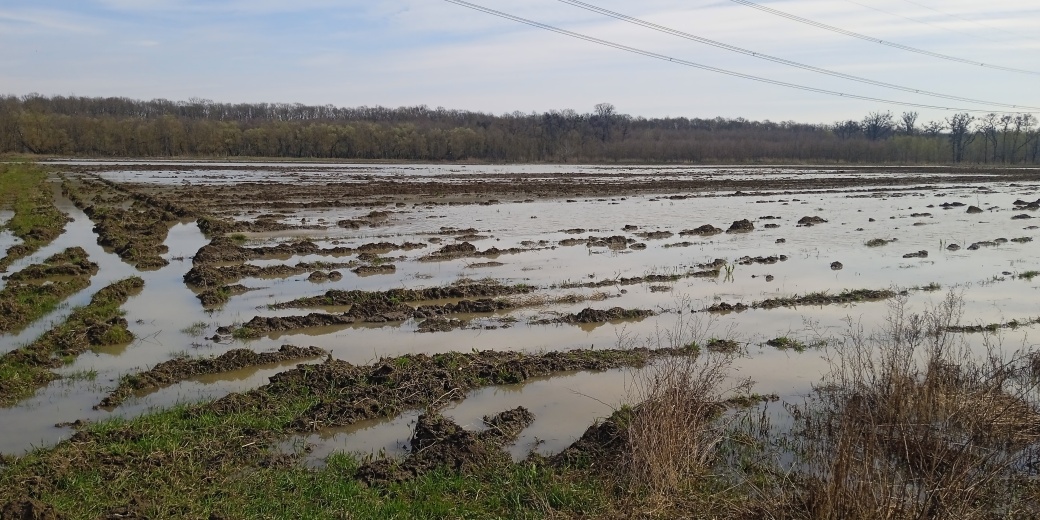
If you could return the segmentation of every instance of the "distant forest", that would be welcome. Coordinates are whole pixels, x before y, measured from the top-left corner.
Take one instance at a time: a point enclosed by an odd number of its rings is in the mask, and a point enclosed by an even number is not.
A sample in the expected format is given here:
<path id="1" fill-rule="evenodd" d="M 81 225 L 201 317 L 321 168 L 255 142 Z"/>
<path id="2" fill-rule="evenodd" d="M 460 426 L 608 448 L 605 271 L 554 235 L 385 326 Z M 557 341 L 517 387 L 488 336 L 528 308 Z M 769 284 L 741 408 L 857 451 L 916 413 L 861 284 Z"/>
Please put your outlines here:
<path id="1" fill-rule="evenodd" d="M 921 163 L 1040 164 L 1040 134 L 1036 118 L 1029 114 L 952 115 L 939 121 L 918 122 L 916 113 L 871 112 L 859 120 L 839 121 L 829 124 L 673 117 L 650 119 L 618 113 L 611 103 L 598 103 L 589 114 L 567 109 L 536 113 L 493 114 L 419 106 L 398 108 L 313 106 L 300 104 L 220 103 L 199 99 L 181 101 L 29 95 L 0 97 L 0 153 L 103 157 L 250 157 L 425 161 L 706 163 L 803 162 L 842 163 Z"/>

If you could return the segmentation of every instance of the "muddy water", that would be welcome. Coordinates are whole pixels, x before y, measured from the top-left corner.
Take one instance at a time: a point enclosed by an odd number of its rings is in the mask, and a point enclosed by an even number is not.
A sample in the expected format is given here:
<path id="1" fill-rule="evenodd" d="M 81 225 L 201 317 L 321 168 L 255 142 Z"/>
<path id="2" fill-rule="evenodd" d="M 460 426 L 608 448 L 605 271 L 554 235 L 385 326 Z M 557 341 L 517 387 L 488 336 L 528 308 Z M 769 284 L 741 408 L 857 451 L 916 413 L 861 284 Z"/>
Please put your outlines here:
<path id="1" fill-rule="evenodd" d="M 659 194 L 591 198 L 578 196 L 489 205 L 391 205 L 387 224 L 353 231 L 335 226 L 338 220 L 364 217 L 372 208 L 314 208 L 288 213 L 287 222 L 325 222 L 326 229 L 246 234 L 253 246 L 306 237 L 324 247 L 355 246 L 376 241 L 429 243 L 428 248 L 385 253 L 397 267 L 395 273 L 360 277 L 344 268 L 339 282 L 312 283 L 306 274 L 241 280 L 252 291 L 233 297 L 224 307 L 206 311 L 182 280 L 194 253 L 207 242 L 192 222 L 174 224 L 167 239 L 169 266 L 140 273 L 97 245 L 88 218 L 61 198 L 60 207 L 74 218 L 65 235 L 33 256 L 36 261 L 72 245 L 84 247 L 101 267 L 90 288 L 70 299 L 69 306 L 85 304 L 95 291 L 111 281 L 136 273 L 145 279 L 145 289 L 128 302 L 126 317 L 137 339 L 133 343 L 82 356 L 61 372 L 73 378 L 55 383 L 15 408 L 0 410 L 0 452 L 16 452 L 63 438 L 69 431 L 52 427 L 59 422 L 137 414 L 148 408 L 211 398 L 265 384 L 266 378 L 294 363 L 192 380 L 134 398 L 112 412 L 91 410 L 122 376 L 179 355 L 208 356 L 244 346 L 262 352 L 287 343 L 318 346 L 351 363 L 369 363 L 383 356 L 483 349 L 536 351 L 637 346 L 666 346 L 681 341 L 733 336 L 745 347 L 734 374 L 756 380 L 756 391 L 798 401 L 826 368 L 823 351 L 781 352 L 762 343 L 782 335 L 808 342 L 840 336 L 850 320 L 871 329 L 883 322 L 890 305 L 886 302 L 750 310 L 725 314 L 695 313 L 718 302 L 749 304 L 769 298 L 861 288 L 907 290 L 907 306 L 919 312 L 937 304 L 951 289 L 964 297 L 963 324 L 984 324 L 1040 317 L 1040 277 L 1029 280 L 1016 275 L 1040 268 L 1036 260 L 1040 239 L 1031 219 L 1011 220 L 1015 214 L 1040 214 L 1013 209 L 1013 201 L 1040 198 L 1038 186 L 997 182 L 949 184 L 950 176 L 921 171 L 917 189 L 771 195 L 698 194 L 676 201 Z M 217 327 L 246 322 L 254 316 L 287 316 L 317 312 L 344 312 L 347 308 L 269 310 L 267 305 L 339 289 L 378 290 L 441 286 L 464 278 L 486 278 L 535 286 L 537 296 L 607 294 L 608 299 L 571 304 L 532 305 L 494 314 L 452 316 L 469 321 L 470 329 L 419 334 L 417 321 L 359 324 L 283 331 L 249 341 L 211 339 Z M 608 183 L 635 178 L 762 178 L 764 183 L 791 178 L 896 175 L 892 173 L 826 172 L 815 168 L 494 166 L 322 165 L 168 163 L 156 170 L 121 169 L 117 163 L 102 176 L 118 182 L 169 184 L 229 184 L 244 180 L 288 183 L 363 182 L 369 177 L 401 177 L 470 182 L 485 176 L 527 174 L 549 178 L 578 175 Z M 518 386 L 477 390 L 445 412 L 462 424 L 478 427 L 481 416 L 523 404 L 535 413 L 536 421 L 512 448 L 516 457 L 533 449 L 547 454 L 560 449 L 630 396 L 631 371 L 566 374 Z M 414 413 L 289 441 L 316 444 L 315 456 L 337 450 L 394 452 L 407 442 Z M 685 277 L 669 283 L 606 284 L 596 288 L 565 288 L 560 286 L 651 275 L 683 275 L 719 257 L 734 265 L 741 257 L 785 255 L 788 259 L 771 264 L 737 265 L 713 278 Z M 440 228 L 474 229 L 485 238 L 471 241 L 479 250 L 521 248 L 520 253 L 439 261 L 419 260 L 444 245 L 459 242 Z M 608 323 L 533 325 L 531 321 L 613 306 L 654 310 L 649 318 Z M 1031 345 L 1037 328 L 1002 329 L 998 335 L 968 334 L 963 339 L 977 349 L 997 342 L 1010 349 Z M 564 239 L 623 235 L 647 246 L 641 250 L 559 245 Z M 753 233 L 680 237 L 679 232 L 708 223 L 725 230 L 733 221 L 746 218 L 756 224 Z M 69 312 L 66 307 L 17 335 L 0 337 L 0 353 L 32 339 Z M 258 265 L 351 260 L 354 256 L 305 255 L 249 262 Z M 802 216 L 819 216 L 829 222 L 809 227 L 796 226 Z M 943 210 L 944 201 L 983 207 L 982 214 L 966 214 L 967 205 Z M 671 231 L 671 238 L 649 239 L 636 235 L 645 231 Z M 1000 238 L 1008 241 L 969 252 L 967 245 Z M 898 239 L 880 248 L 864 246 L 873 238 Z M 921 249 L 929 252 L 927 258 L 902 258 Z M 942 286 L 938 291 L 914 290 L 932 283 Z M 504 266 L 474 267 L 493 259 Z M 1010 238 L 1034 238 L 1032 242 L 1010 242 Z"/>

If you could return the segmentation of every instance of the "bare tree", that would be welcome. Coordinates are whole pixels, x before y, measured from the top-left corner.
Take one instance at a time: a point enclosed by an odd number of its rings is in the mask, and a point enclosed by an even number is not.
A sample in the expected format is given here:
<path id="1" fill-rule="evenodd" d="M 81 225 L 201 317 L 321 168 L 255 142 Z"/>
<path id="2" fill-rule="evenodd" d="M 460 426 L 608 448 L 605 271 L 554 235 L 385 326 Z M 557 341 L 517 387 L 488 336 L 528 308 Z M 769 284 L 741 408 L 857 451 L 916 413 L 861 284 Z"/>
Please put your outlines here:
<path id="1" fill-rule="evenodd" d="M 951 144 L 953 163 L 959 163 L 963 160 L 965 148 L 978 136 L 971 129 L 971 125 L 975 121 L 975 117 L 965 113 L 954 114 L 953 118 L 947 118 L 946 122 L 950 130 L 949 136 L 949 140 Z"/>
<path id="2" fill-rule="evenodd" d="M 941 121 L 931 121 L 925 125 L 923 130 L 926 135 L 933 138 L 939 136 L 946 128 L 945 123 Z"/>
<path id="3" fill-rule="evenodd" d="M 840 139 L 845 140 L 852 138 L 861 132 L 861 126 L 859 122 L 851 120 L 844 121 L 839 121 L 834 124 L 832 128 L 833 131 Z"/>
<path id="4" fill-rule="evenodd" d="M 862 120 L 862 129 L 864 134 L 868 139 L 876 141 L 877 140 L 886 139 L 892 132 L 895 124 L 892 114 L 889 112 L 882 113 L 876 112 L 871 112 Z"/>
<path id="5" fill-rule="evenodd" d="M 912 112 L 903 112 L 901 116 L 901 121 L 900 130 L 906 135 L 910 136 L 914 135 L 916 131 L 915 124 L 919 113 L 911 111 Z"/>

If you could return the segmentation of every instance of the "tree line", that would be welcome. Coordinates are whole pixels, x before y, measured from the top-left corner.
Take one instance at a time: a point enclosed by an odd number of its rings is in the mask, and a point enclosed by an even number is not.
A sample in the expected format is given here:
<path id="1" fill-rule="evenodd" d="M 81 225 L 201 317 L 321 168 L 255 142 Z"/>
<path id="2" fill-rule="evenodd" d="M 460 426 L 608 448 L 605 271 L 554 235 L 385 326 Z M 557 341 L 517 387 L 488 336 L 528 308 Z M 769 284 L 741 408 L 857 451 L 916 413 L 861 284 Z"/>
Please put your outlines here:
<path id="1" fill-rule="evenodd" d="M 674 117 L 647 118 L 618 113 L 613 104 L 599 103 L 587 114 L 568 109 L 536 113 L 494 114 L 426 107 L 343 107 L 260 103 L 227 104 L 201 99 L 181 101 L 29 95 L 0 95 L 0 152 L 96 157 L 268 157 L 373 160 L 537 162 L 686 162 L 717 163 L 780 162 L 1037 164 L 1040 160 L 1040 135 L 1036 118 L 1030 114 L 990 114 L 981 118 L 964 113 L 919 125 L 915 112 L 904 112 L 898 119 L 889 112 L 871 112 L 861 120 L 845 120 L 830 124 Z"/>

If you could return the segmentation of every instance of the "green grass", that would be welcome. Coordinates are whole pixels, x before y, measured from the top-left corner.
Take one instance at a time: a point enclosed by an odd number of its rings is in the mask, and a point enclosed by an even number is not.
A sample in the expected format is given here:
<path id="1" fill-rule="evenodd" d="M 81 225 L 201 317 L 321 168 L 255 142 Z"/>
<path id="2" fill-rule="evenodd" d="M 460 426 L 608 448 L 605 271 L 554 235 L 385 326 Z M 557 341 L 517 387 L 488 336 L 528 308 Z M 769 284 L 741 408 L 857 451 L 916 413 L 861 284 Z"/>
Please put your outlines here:
<path id="1" fill-rule="evenodd" d="M 6 286 L 0 293 L 0 307 L 4 316 L 0 316 L 0 332 L 9 332 L 18 330 L 53 311 L 69 296 L 89 286 L 89 279 L 84 277 L 77 277 L 72 279 L 45 284 L 29 283 L 12 283 Z"/>
<path id="2" fill-rule="evenodd" d="M 10 247 L 4 257 L 0 259 L 0 270 L 5 270 L 13 261 L 31 254 L 60 235 L 69 218 L 55 208 L 50 189 L 46 186 L 47 172 L 42 168 L 32 163 L 0 164 L 0 207 L 9 207 L 15 213 L 5 226 L 12 234 L 21 239 L 23 243 Z"/>
<path id="3" fill-rule="evenodd" d="M 1021 279 L 1025 279 L 1029 281 L 1032 281 L 1034 277 L 1040 276 L 1040 271 L 1034 270 L 1030 270 L 1019 274 L 1018 277 Z"/>
<path id="4" fill-rule="evenodd" d="M 780 350 L 793 350 L 799 352 L 805 351 L 808 347 L 804 342 L 786 336 L 782 336 L 767 341 L 766 344 Z"/>
<path id="5" fill-rule="evenodd" d="M 133 335 L 121 324 L 111 324 L 99 337 L 91 338 L 83 331 L 108 323 L 114 318 L 122 315 L 121 305 L 125 303 L 131 292 L 143 286 L 143 279 L 132 277 L 112 284 L 98 291 L 88 305 L 73 310 L 65 322 L 48 331 L 30 344 L 0 356 L 0 381 L 5 382 L 0 387 L 0 406 L 9 406 L 32 395 L 37 389 L 58 378 L 50 368 L 70 363 L 81 353 L 93 347 L 126 343 L 133 339 Z"/>

